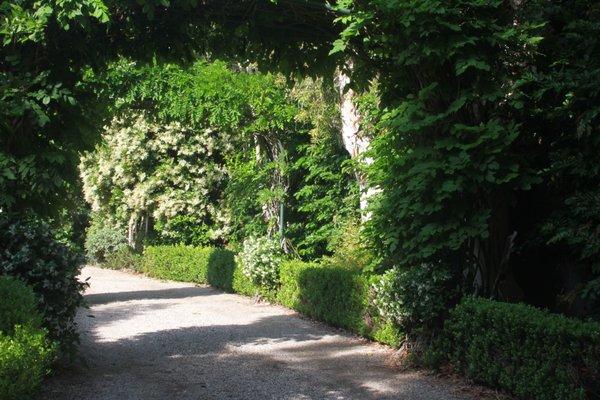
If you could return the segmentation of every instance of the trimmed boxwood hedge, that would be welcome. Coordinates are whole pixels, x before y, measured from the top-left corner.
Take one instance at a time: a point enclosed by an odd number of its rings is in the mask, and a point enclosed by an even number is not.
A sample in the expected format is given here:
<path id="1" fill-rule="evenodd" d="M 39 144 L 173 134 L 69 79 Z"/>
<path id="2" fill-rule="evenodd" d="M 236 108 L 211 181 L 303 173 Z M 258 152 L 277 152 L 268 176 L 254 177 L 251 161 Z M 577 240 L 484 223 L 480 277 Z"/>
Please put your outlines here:
<path id="1" fill-rule="evenodd" d="M 298 261 L 287 261 L 282 264 L 280 270 L 280 280 L 281 284 L 277 299 L 281 304 L 314 318 L 328 323 L 332 325 L 344 328 L 363 335 L 368 331 L 365 320 L 368 298 L 368 283 L 366 277 L 358 272 L 338 267 Z"/>
<path id="2" fill-rule="evenodd" d="M 503 389 L 524 399 L 555 400 L 579 400 L 594 396 L 590 393 L 598 393 L 598 379 L 600 368 L 600 324 L 587 323 L 552 314 L 524 305 L 503 303 L 488 300 L 467 298 L 451 311 L 449 319 L 445 323 L 439 344 L 435 350 L 445 360 L 470 377 L 480 382 Z M 368 277 L 358 271 L 330 264 L 308 263 L 296 260 L 284 261 L 279 268 L 279 287 L 275 290 L 258 287 L 236 267 L 233 253 L 227 250 L 212 248 L 196 248 L 188 246 L 156 246 L 145 248 L 141 270 L 149 275 L 160 278 L 209 284 L 225 290 L 251 296 L 257 295 L 295 310 L 306 315 L 389 345 L 398 346 L 405 336 L 396 327 L 380 320 L 370 305 L 370 286 L 378 276 Z"/>
<path id="3" fill-rule="evenodd" d="M 235 264 L 233 252 L 223 249 L 207 247 L 203 248 L 183 245 L 173 246 L 147 246 L 144 251 L 140 267 L 141 272 L 156 278 L 198 283 L 209 284 L 226 291 L 232 291 L 233 277 Z"/>
<path id="4" fill-rule="evenodd" d="M 544 311 L 522 304 L 511 304 L 476 298 L 465 298 L 451 313 L 444 327 L 443 351 L 455 367 L 478 382 L 501 388 L 524 399 L 550 400 L 578 400 L 596 397 L 600 392 L 600 323 L 584 322 Z"/>

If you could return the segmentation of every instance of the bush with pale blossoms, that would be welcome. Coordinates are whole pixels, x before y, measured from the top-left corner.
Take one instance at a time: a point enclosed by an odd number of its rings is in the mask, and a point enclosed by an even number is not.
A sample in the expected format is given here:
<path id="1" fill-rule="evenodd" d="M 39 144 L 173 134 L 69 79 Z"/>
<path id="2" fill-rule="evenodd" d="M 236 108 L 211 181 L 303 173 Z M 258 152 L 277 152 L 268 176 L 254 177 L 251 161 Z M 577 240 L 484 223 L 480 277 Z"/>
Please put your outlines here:
<path id="1" fill-rule="evenodd" d="M 452 275 L 448 269 L 438 265 L 424 264 L 406 270 L 395 268 L 388 270 L 376 281 L 371 285 L 371 301 L 377 312 L 381 317 L 397 326 L 407 333 L 417 333 L 431 330 L 440 324 L 451 303 L 455 302 L 458 291 Z"/>
<path id="2" fill-rule="evenodd" d="M 243 241 L 243 248 L 237 257 L 237 262 L 241 266 L 243 274 L 252 280 L 253 283 L 268 288 L 276 288 L 279 282 L 279 269 L 284 257 L 281 247 L 278 241 L 269 237 L 249 237 Z"/>

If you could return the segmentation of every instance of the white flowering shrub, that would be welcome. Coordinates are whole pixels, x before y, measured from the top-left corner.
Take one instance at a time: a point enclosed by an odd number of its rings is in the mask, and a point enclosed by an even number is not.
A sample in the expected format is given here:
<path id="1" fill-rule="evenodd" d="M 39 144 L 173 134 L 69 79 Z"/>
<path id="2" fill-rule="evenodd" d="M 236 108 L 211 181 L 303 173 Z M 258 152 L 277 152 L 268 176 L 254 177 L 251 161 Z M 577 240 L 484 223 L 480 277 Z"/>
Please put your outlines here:
<path id="1" fill-rule="evenodd" d="M 383 318 L 395 324 L 407 333 L 424 331 L 431 328 L 440 323 L 443 316 L 447 309 L 450 302 L 454 301 L 458 291 L 453 282 L 451 273 L 445 268 L 438 265 L 425 264 L 406 270 L 394 268 L 387 271 L 371 286 L 371 301 L 378 314 Z"/>
<path id="2" fill-rule="evenodd" d="M 238 254 L 237 259 L 238 264 L 241 265 L 243 274 L 252 280 L 253 283 L 269 288 L 275 288 L 279 282 L 279 269 L 280 265 L 283 260 L 283 253 L 277 240 L 267 237 L 250 237 L 244 240 L 242 251 Z"/>
<path id="3" fill-rule="evenodd" d="M 199 224 L 218 221 L 217 202 L 228 174 L 220 158 L 231 149 L 231 141 L 227 135 L 208 128 L 194 129 L 177 122 L 160 124 L 144 113 L 134 113 L 116 118 L 105 129 L 102 144 L 82 158 L 80 170 L 85 198 L 94 212 L 115 218 L 117 224 L 126 226 L 132 215 L 149 215 L 160 226 L 168 226 L 167 222 L 179 215 Z"/>

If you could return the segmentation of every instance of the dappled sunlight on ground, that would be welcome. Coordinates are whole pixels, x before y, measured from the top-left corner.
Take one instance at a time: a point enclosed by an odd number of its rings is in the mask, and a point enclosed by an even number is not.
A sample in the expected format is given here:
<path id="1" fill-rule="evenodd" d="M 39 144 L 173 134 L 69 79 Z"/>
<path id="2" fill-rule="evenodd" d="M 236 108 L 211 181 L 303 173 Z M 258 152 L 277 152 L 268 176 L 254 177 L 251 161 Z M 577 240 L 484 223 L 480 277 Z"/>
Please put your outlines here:
<path id="1" fill-rule="evenodd" d="M 86 267 L 84 274 L 91 274 L 91 286 L 86 296 L 92 308 L 81 310 L 78 316 L 82 338 L 81 352 L 86 362 L 51 379 L 42 398 L 59 400 L 198 399 L 438 399 L 463 399 L 450 384 L 414 372 L 402 373 L 388 366 L 389 349 L 356 338 L 343 332 L 300 318 L 288 309 L 264 304 L 256 304 L 249 298 L 219 292 L 211 288 L 171 282 L 163 282 L 121 272 Z"/>

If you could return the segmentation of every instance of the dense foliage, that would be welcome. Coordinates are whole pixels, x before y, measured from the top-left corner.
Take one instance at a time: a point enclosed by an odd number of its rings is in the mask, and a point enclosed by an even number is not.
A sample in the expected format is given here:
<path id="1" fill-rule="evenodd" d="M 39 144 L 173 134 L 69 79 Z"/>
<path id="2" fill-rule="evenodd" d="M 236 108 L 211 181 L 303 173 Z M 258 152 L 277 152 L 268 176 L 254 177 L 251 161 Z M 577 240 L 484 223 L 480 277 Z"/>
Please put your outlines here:
<path id="1" fill-rule="evenodd" d="M 14 333 L 14 327 L 18 325 L 32 325 L 35 327 L 41 327 L 42 318 L 38 310 L 38 301 L 33 291 L 17 278 L 6 276 L 0 276 L 0 298 L 3 300 L 0 304 L 0 332 L 10 335 Z"/>
<path id="2" fill-rule="evenodd" d="M 395 268 L 387 271 L 372 285 L 372 302 L 378 312 L 384 319 L 401 328 L 404 332 L 425 335 L 435 332 L 442 324 L 450 307 L 454 304 L 459 293 L 457 285 L 448 269 L 435 265 L 424 265 L 404 271 Z"/>
<path id="3" fill-rule="evenodd" d="M 76 328 L 73 321 L 77 308 L 83 303 L 82 290 L 87 285 L 77 280 L 82 258 L 65 245 L 56 241 L 49 227 L 36 221 L 10 222 L 0 218 L 0 273 L 17 277 L 31 286 L 37 297 L 38 306 L 43 315 L 44 321 L 43 325 L 49 332 L 51 338 L 60 342 L 64 350 L 71 351 L 77 339 Z"/>
<path id="4" fill-rule="evenodd" d="M 80 205 L 76 168 L 82 150 L 89 150 L 80 162 L 84 193 L 93 210 L 88 239 L 92 259 L 137 265 L 136 255 L 122 245 L 125 231 L 129 247 L 137 251 L 147 244 L 227 245 L 238 249 L 247 237 L 282 235 L 282 249 L 313 261 L 325 256 L 323 264 L 285 263 L 278 282 L 273 273 L 246 273 L 223 258 L 227 275 L 211 269 L 207 260 L 199 273 L 190 263 L 213 256 L 190 246 L 148 247 L 143 261 L 156 276 L 204 282 L 216 279 L 220 287 L 277 299 L 317 317 L 362 332 L 385 321 L 385 329 L 374 329 L 373 337 L 393 337 L 398 331 L 427 333 L 433 339 L 454 300 L 454 286 L 467 293 L 509 301 L 522 301 L 585 318 L 600 316 L 600 166 L 600 6 L 596 0 L 454 0 L 339 0 L 335 6 L 325 2 L 287 0 L 197 1 L 9 0 L 0 5 L 0 272 L 20 277 L 34 287 L 51 336 L 68 343 L 74 339 L 71 322 L 83 285 L 76 282 L 78 260 L 71 250 L 54 239 L 77 239 L 87 210 Z M 523 375 L 516 357 L 507 358 L 518 372 L 508 378 L 491 367 L 481 379 L 527 396 L 545 399 L 546 366 L 534 371 L 527 352 Z M 367 154 L 350 159 L 340 141 L 341 99 L 356 91 L 358 136 L 374 140 Z M 556 393 L 582 396 L 579 384 L 566 383 L 559 368 Z M 257 73 L 257 69 L 320 74 L 316 79 Z M 350 84 L 336 93 L 329 83 L 333 74 L 348 76 Z M 378 193 L 369 200 L 370 208 L 359 222 L 358 202 L 367 193 Z M 502 334 L 510 339 L 514 326 L 503 320 Z M 474 317 L 488 323 L 503 312 Z M 47 222 L 62 231 L 50 234 Z M 103 236 L 100 226 L 116 230 Z M 382 278 L 367 275 L 389 270 Z M 522 335 L 539 334 L 537 327 Z M 459 357 L 473 356 L 464 348 Z M 463 320 L 458 310 L 452 321 Z"/>
<path id="5" fill-rule="evenodd" d="M 508 300 L 524 299 L 533 303 L 559 309 L 558 299 L 566 300 L 560 309 L 588 316 L 595 300 L 598 240 L 597 198 L 598 170 L 594 155 L 598 150 L 598 84 L 599 42 L 598 5 L 596 1 L 520 2 L 465 0 L 446 2 L 435 0 L 388 1 L 372 0 L 341 1 L 354 11 L 338 20 L 346 27 L 333 51 L 354 54 L 353 75 L 359 83 L 376 76 L 381 96 L 380 118 L 381 133 L 372 147 L 373 164 L 370 173 L 371 182 L 381 188 L 366 232 L 383 268 L 395 265 L 407 268 L 441 260 L 452 267 L 455 275 L 468 275 L 466 291 Z M 551 276 L 540 285 L 541 275 Z"/>
<path id="6" fill-rule="evenodd" d="M 0 332 L 0 398 L 8 400 L 32 399 L 39 390 L 43 380 L 47 374 L 55 353 L 55 347 L 49 344 L 46 332 L 29 326 L 18 326 L 10 336 Z"/>
<path id="7" fill-rule="evenodd" d="M 276 76 L 235 72 L 222 62 L 208 63 L 199 62 L 187 68 L 161 64 L 138 67 L 129 63 L 117 63 L 103 76 L 92 79 L 107 79 L 109 83 L 103 96 L 115 99 L 111 107 L 118 116 L 103 133 L 103 142 L 83 159 L 81 168 L 86 199 L 103 218 L 115 220 L 121 226 L 144 225 L 147 231 L 149 223 L 158 243 L 182 243 L 198 245 L 227 242 L 232 231 L 237 235 L 247 226 L 251 226 L 261 219 L 261 206 L 275 198 L 280 199 L 281 184 L 272 187 L 268 179 L 275 160 L 269 158 L 273 149 L 291 130 L 295 108 L 286 98 L 286 92 Z M 132 78 L 137 80 L 135 85 L 128 85 Z"/>
<path id="8" fill-rule="evenodd" d="M 290 230 L 297 238 L 295 245 L 301 256 L 312 258 L 331 253 L 337 248 L 335 239 L 344 234 L 344 226 L 348 221 L 358 219 L 358 187 L 348 152 L 343 148 L 340 135 L 341 123 L 337 94 L 333 90 L 332 85 L 320 80 L 306 79 L 295 83 L 290 94 L 298 105 L 297 121 L 307 124 L 309 128 L 310 141 L 300 146 L 298 158 L 295 160 L 293 168 L 300 177 L 294 196 L 297 201 L 297 209 L 300 215 L 297 223 L 290 226 Z"/>
<path id="9" fill-rule="evenodd" d="M 113 254 L 127 248 L 127 242 L 123 230 L 112 226 L 104 225 L 97 222 L 90 226 L 86 233 L 85 246 L 86 256 L 88 261 L 98 263 L 105 261 Z"/>
<path id="10" fill-rule="evenodd" d="M 477 381 L 503 388 L 520 397 L 543 400 L 558 399 L 581 399 L 594 398 L 600 390 L 597 377 L 600 373 L 600 327 L 598 323 L 586 323 L 545 312 L 526 305 L 501 303 L 482 299 L 465 298 L 453 311 L 444 328 L 446 342 L 444 350 L 455 367 Z"/>
<path id="11" fill-rule="evenodd" d="M 0 297 L 3 301 L 0 305 L 0 398 L 4 400 L 17 400 L 33 398 L 39 389 L 42 381 L 48 372 L 48 368 L 55 355 L 55 346 L 48 340 L 46 331 L 41 329 L 42 317 L 37 308 L 38 301 L 32 289 L 23 282 L 11 277 L 0 276 Z"/>
<path id="12" fill-rule="evenodd" d="M 79 150 L 88 146 L 96 132 L 93 123 L 97 116 L 94 96 L 89 96 L 88 87 L 82 84 L 89 67 L 101 69 L 120 54 L 127 54 L 146 60 L 158 55 L 179 61 L 184 61 L 209 52 L 243 60 L 250 58 L 291 70 L 305 70 L 311 66 L 330 67 L 335 59 L 327 60 L 328 46 L 316 46 L 324 41 L 331 42 L 335 36 L 330 12 L 324 7 L 312 7 L 299 18 L 294 2 L 278 4 L 264 0 L 257 4 L 247 1 L 209 2 L 144 0 L 139 2 L 90 0 L 80 0 L 24 2 L 19 0 L 9 0 L 0 5 L 0 108 L 1 150 L 0 207 L 26 213 L 33 209 L 42 214 L 52 213 L 69 205 L 71 198 L 64 193 L 73 191 Z M 287 34 L 287 23 L 294 23 L 297 27 L 294 35 Z M 271 24 L 273 15 L 277 15 L 278 24 Z M 249 5 L 255 12 L 247 13 Z"/>
<path id="13" fill-rule="evenodd" d="M 333 253 L 348 219 L 356 217 L 357 199 L 356 182 L 347 154 L 336 137 L 340 118 L 330 86 L 309 79 L 296 82 L 291 88 L 282 76 L 256 73 L 220 62 L 198 62 L 185 68 L 167 64 L 138 65 L 123 61 L 114 64 L 105 74 L 90 75 L 89 82 L 103 81 L 103 89 L 98 93 L 110 103 L 109 110 L 117 116 L 104 130 L 101 143 L 83 158 L 80 167 L 85 197 L 92 207 L 94 220 L 105 221 L 129 231 L 130 246 L 139 249 L 142 243 L 203 245 L 226 243 L 239 247 L 248 236 L 260 236 L 282 230 L 286 232 L 287 250 L 295 249 L 301 254 L 314 257 Z"/>
<path id="14" fill-rule="evenodd" d="M 383 188 L 369 228 L 369 234 L 384 260 L 408 267 L 441 259 L 456 260 L 459 268 L 477 268 L 482 294 L 498 294 L 498 277 L 504 266 L 500 263 L 506 252 L 505 240 L 511 232 L 506 224 L 507 208 L 515 192 L 529 188 L 537 179 L 526 158 L 515 157 L 515 147 L 520 141 L 518 123 L 513 116 L 519 105 L 515 97 L 518 90 L 519 72 L 512 65 L 526 62 L 536 41 L 527 24 L 513 25 L 514 15 L 502 1 L 457 1 L 442 7 L 440 2 L 416 0 L 387 5 L 375 2 L 365 9 L 363 25 L 384 26 L 383 32 L 367 43 L 365 49 L 376 61 L 392 68 L 379 77 L 383 100 L 391 108 L 382 119 L 388 132 L 376 141 L 374 149 L 376 156 L 371 175 L 374 183 Z"/>
<path id="15" fill-rule="evenodd" d="M 162 235 L 169 236 L 173 229 L 168 220 L 178 215 L 187 215 L 194 223 L 207 225 L 217 219 L 212 201 L 224 176 L 223 168 L 212 161 L 225 142 L 209 129 L 199 131 L 173 123 L 165 125 L 149 122 L 145 114 L 134 114 L 127 118 L 115 120 L 103 135 L 104 141 L 98 149 L 82 159 L 81 168 L 85 195 L 93 210 L 102 218 L 111 218 L 117 226 L 126 227 L 150 216 L 164 228 Z"/>

